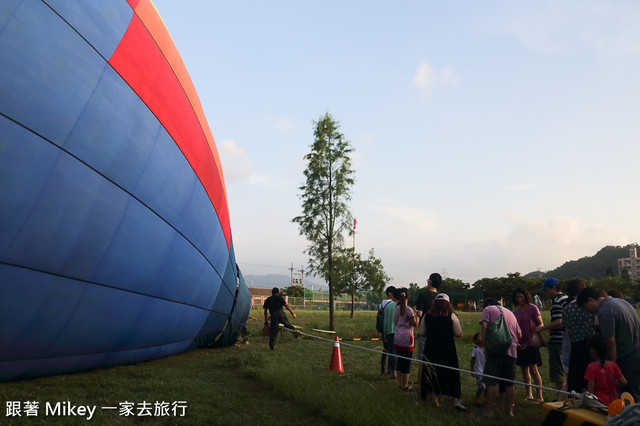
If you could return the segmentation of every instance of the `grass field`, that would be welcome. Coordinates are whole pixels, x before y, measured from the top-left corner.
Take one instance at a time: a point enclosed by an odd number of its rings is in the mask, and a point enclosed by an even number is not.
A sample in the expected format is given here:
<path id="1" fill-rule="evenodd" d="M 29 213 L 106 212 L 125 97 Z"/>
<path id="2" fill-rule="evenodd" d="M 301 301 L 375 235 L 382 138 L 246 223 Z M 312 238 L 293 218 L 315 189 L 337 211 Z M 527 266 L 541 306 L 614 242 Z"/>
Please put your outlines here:
<path id="1" fill-rule="evenodd" d="M 489 423 L 475 414 L 474 402 L 475 380 L 468 374 L 462 374 L 462 398 L 469 410 L 465 413 L 455 412 L 447 398 L 439 409 L 421 401 L 413 394 L 400 392 L 395 381 L 380 375 L 380 355 L 351 346 L 380 350 L 381 341 L 342 342 L 341 351 L 345 373 L 330 373 L 328 368 L 333 348 L 332 342 L 309 338 L 295 339 L 290 333 L 283 333 L 274 351 L 269 350 L 266 338 L 261 337 L 263 312 L 253 310 L 247 325 L 251 343 L 222 349 L 202 349 L 154 361 L 81 373 L 5 383 L 0 383 L 0 397 L 7 408 L 0 417 L 0 424 L 95 424 L 124 425 L 183 424 L 187 425 L 222 424 L 331 424 L 362 425 L 381 424 L 477 425 Z M 336 315 L 336 329 L 341 338 L 375 337 L 375 311 L 356 312 L 356 317 L 350 320 L 348 312 L 338 311 Z M 541 408 L 524 401 L 524 388 L 517 385 L 516 420 L 506 418 L 500 410 L 492 424 L 511 424 L 532 425 L 541 423 Z M 473 343 L 468 336 L 479 330 L 479 313 L 460 313 L 464 336 L 456 341 L 460 366 L 468 370 Z M 97 406 L 92 419 L 46 414 L 46 406 L 67 401 L 74 405 Z M 298 317 L 293 323 L 305 328 L 306 332 L 321 335 L 308 329 L 328 329 L 328 311 L 297 311 Z M 23 409 L 20 417 L 7 417 L 8 404 L 19 402 L 23 408 L 26 401 L 39 403 L 38 416 L 27 416 Z M 543 384 L 550 387 L 547 366 L 548 351 L 543 350 Z M 122 415 L 119 410 L 127 404 L 133 408 L 133 415 Z M 411 381 L 417 384 L 417 365 L 413 366 Z M 549 401 L 555 398 L 554 392 L 544 391 L 545 400 Z M 155 408 L 168 408 L 164 416 L 155 415 Z M 114 411 L 100 407 L 118 407 Z M 519 370 L 516 379 L 522 380 Z"/>

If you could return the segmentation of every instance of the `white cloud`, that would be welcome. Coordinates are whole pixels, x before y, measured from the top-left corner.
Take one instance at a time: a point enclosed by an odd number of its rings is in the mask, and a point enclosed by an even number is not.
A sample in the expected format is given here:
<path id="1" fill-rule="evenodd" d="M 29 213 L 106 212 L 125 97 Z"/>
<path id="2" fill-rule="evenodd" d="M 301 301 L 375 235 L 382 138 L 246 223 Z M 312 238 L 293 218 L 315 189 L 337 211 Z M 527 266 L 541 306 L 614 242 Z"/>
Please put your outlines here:
<path id="1" fill-rule="evenodd" d="M 246 158 L 246 150 L 238 147 L 232 139 L 225 139 L 219 145 L 219 149 L 221 160 L 223 164 L 223 170 L 226 181 L 239 181 L 249 179 L 254 170 L 254 165 L 252 161 Z"/>
<path id="2" fill-rule="evenodd" d="M 286 180 L 276 175 L 262 172 L 258 170 L 254 162 L 247 158 L 246 150 L 238 147 L 234 140 L 230 139 L 225 139 L 218 145 L 220 157 L 222 162 L 224 175 L 227 182 L 245 182 L 258 187 L 266 189 L 281 189 L 287 186 Z"/>
<path id="3" fill-rule="evenodd" d="M 386 270 L 394 279 L 396 284 L 406 285 L 410 282 L 418 282 L 421 286 L 429 273 L 447 271 L 448 276 L 472 283 L 481 278 L 506 276 L 509 272 L 529 273 L 538 269 L 545 270 L 555 269 L 568 261 L 595 254 L 600 248 L 618 242 L 625 243 L 612 228 L 594 223 L 587 223 L 572 217 L 558 216 L 543 220 L 526 220 L 520 214 L 512 212 L 507 215 L 504 229 L 493 239 L 469 241 L 474 237 L 465 232 L 445 227 L 431 212 L 419 208 L 396 206 L 388 202 L 372 208 L 374 217 L 362 217 L 359 221 L 358 245 L 362 251 L 374 246 L 377 255 L 382 259 Z"/>
<path id="4" fill-rule="evenodd" d="M 420 90 L 425 96 L 429 96 L 436 87 L 443 86 L 456 86 L 461 80 L 458 73 L 454 67 L 450 65 L 445 66 L 439 71 L 434 69 L 432 65 L 425 61 L 423 61 L 418 68 L 413 80 Z"/>
<path id="5" fill-rule="evenodd" d="M 574 218 L 558 216 L 545 221 L 539 220 L 524 220 L 519 214 L 511 212 L 508 217 L 510 226 L 505 236 L 488 241 L 480 241 L 460 245 L 465 254 L 461 262 L 454 256 L 455 248 L 444 249 L 442 254 L 450 258 L 447 260 L 457 266 L 443 265 L 451 270 L 463 271 L 462 274 L 473 275 L 476 279 L 481 277 L 504 276 L 510 272 L 528 273 L 538 269 L 549 270 L 561 266 L 564 262 L 595 254 L 597 250 L 612 243 L 612 228 L 597 224 L 586 224 Z"/>
<path id="6" fill-rule="evenodd" d="M 238 147 L 232 139 L 227 139 L 222 141 L 221 148 L 221 154 L 228 157 L 228 158 L 233 159 L 242 157 L 246 154 L 246 150 Z"/>
<path id="7" fill-rule="evenodd" d="M 430 92 L 436 84 L 437 80 L 437 73 L 428 62 L 421 63 L 415 76 L 414 77 L 414 83 L 424 92 Z"/>

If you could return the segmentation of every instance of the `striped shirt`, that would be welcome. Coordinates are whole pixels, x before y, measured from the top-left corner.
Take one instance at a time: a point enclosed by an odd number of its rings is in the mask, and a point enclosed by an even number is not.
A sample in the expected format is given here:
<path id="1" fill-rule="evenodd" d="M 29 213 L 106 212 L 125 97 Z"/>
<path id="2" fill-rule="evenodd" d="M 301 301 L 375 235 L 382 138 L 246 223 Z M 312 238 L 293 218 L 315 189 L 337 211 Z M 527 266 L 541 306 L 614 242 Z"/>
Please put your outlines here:
<path id="1" fill-rule="evenodd" d="M 563 311 L 564 307 L 570 300 L 567 295 L 561 293 L 553 297 L 550 311 L 551 317 L 551 322 L 557 319 L 562 319 L 563 315 Z M 563 339 L 564 331 L 564 327 L 559 327 L 554 329 L 550 329 L 550 336 L 549 343 L 562 343 Z"/>

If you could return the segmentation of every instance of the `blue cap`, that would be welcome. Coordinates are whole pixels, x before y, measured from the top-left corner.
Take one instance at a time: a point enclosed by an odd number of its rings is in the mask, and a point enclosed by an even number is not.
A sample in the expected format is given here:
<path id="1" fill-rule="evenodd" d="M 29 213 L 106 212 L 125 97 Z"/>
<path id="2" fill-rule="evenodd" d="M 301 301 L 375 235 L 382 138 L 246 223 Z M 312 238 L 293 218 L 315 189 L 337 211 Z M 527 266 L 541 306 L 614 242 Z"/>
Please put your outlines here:
<path id="1" fill-rule="evenodd" d="M 543 288 L 542 286 L 539 291 L 542 291 L 550 287 L 557 286 L 559 283 L 558 279 L 554 278 L 549 278 L 545 280 L 543 284 Z"/>

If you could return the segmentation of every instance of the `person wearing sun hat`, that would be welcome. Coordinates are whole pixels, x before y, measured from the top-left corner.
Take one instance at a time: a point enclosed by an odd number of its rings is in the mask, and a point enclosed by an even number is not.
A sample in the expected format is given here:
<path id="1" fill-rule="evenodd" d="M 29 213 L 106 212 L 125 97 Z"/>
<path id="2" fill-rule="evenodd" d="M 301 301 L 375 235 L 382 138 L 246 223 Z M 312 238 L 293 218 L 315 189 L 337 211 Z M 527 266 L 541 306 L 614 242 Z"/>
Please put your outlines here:
<path id="1" fill-rule="evenodd" d="M 438 292 L 429 311 L 424 314 L 426 338 L 424 353 L 425 360 L 435 364 L 444 365 L 455 368 L 459 368 L 458 359 L 454 338 L 463 336 L 459 320 L 450 302 L 449 295 Z M 424 365 L 421 374 L 421 396 L 424 401 L 429 394 L 433 393 L 433 400 L 436 406 L 439 406 L 439 396 L 444 395 L 452 397 L 454 408 L 459 411 L 467 410 L 460 399 L 461 395 L 460 371 L 436 366 Z"/>
<path id="2" fill-rule="evenodd" d="M 566 390 L 566 377 L 565 370 L 562 363 L 562 347 L 564 334 L 563 322 L 562 320 L 564 307 L 569 303 L 570 299 L 560 289 L 559 280 L 556 278 L 547 278 L 539 290 L 552 300 L 550 312 L 551 316 L 551 320 L 548 324 L 538 326 L 534 329 L 536 333 L 546 330 L 550 330 L 550 335 L 548 347 L 549 353 L 549 370 L 550 380 L 556 384 L 556 389 L 561 390 Z M 566 398 L 565 394 L 559 393 L 557 399 L 562 401 Z"/>

